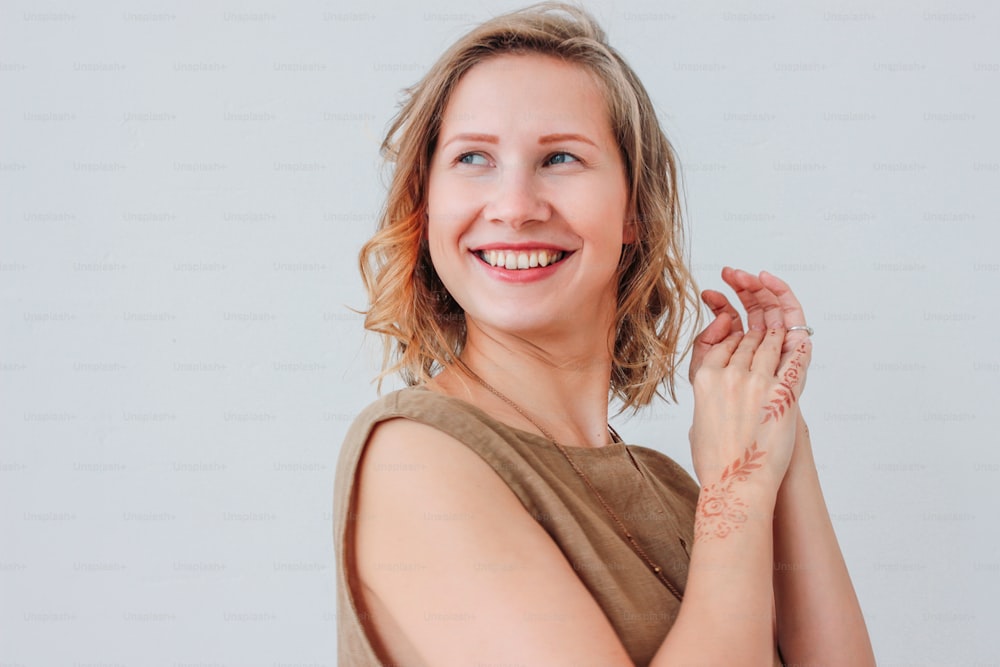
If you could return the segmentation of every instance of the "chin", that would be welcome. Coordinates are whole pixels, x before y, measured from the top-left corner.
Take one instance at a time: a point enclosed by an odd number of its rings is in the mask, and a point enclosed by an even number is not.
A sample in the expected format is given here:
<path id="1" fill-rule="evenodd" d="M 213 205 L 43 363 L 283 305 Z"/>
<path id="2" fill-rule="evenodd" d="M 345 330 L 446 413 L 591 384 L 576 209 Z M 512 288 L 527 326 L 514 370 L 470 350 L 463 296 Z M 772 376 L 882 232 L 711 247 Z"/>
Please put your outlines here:
<path id="1" fill-rule="evenodd" d="M 540 312 L 529 309 L 515 307 L 508 310 L 494 309 L 484 316 L 477 316 L 471 313 L 466 313 L 467 323 L 491 334 L 504 334 L 529 339 L 533 338 L 566 337 L 577 335 L 582 331 L 596 329 L 594 319 L 581 318 L 579 313 L 574 316 L 567 313 L 555 313 L 550 310 Z"/>

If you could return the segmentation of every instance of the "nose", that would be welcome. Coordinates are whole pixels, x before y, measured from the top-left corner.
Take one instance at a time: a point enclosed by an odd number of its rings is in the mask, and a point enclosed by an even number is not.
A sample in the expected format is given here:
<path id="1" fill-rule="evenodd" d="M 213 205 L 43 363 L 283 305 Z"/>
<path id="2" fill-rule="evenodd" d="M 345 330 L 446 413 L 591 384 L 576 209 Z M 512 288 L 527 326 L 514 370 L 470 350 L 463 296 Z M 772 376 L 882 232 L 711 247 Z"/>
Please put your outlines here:
<path id="1" fill-rule="evenodd" d="M 551 207 L 544 193 L 538 175 L 531 168 L 509 168 L 502 171 L 484 209 L 484 214 L 490 222 L 503 223 L 515 229 L 519 229 L 527 225 L 547 220 L 551 212 Z"/>

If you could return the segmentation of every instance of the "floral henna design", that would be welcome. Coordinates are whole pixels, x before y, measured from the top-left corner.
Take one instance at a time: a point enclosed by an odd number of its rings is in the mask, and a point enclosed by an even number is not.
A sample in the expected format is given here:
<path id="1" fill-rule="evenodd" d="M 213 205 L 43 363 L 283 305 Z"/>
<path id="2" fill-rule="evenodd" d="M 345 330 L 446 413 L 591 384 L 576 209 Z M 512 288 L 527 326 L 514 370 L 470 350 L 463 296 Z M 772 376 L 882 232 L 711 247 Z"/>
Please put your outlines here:
<path id="1" fill-rule="evenodd" d="M 738 457 L 730 465 L 725 468 L 719 481 L 702 489 L 699 499 L 695 525 L 695 540 L 703 540 L 715 537 L 724 538 L 747 521 L 748 505 L 733 492 L 732 486 L 735 481 L 745 481 L 751 472 L 762 466 L 758 462 L 767 452 L 759 451 L 756 441 L 750 447 L 746 449 L 742 458 Z"/>
<path id="2" fill-rule="evenodd" d="M 775 391 L 775 397 L 768 404 L 763 407 L 765 413 L 761 423 L 765 423 L 771 419 L 778 420 L 795 401 L 794 388 L 799 381 L 802 364 L 801 357 L 807 352 L 806 343 L 801 343 L 796 349 L 796 354 L 789 362 L 789 366 L 783 374 L 779 386 Z"/>
<path id="3" fill-rule="evenodd" d="M 783 416 L 785 410 L 791 406 L 795 400 L 791 386 L 783 381 L 775 391 L 776 397 L 770 401 L 770 403 L 764 406 L 765 415 L 761 423 L 765 423 L 772 419 L 776 420 Z"/>

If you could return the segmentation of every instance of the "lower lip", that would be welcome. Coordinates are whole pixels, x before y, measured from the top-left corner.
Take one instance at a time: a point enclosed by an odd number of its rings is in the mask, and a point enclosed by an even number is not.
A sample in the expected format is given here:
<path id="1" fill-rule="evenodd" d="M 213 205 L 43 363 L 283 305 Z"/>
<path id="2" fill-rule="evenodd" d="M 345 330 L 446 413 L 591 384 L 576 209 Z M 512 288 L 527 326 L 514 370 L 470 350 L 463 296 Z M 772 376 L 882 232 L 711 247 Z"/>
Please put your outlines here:
<path id="1" fill-rule="evenodd" d="M 564 257 L 559 261 L 553 264 L 525 269 L 509 270 L 500 266 L 495 267 L 485 262 L 475 253 L 471 253 L 474 261 L 478 263 L 490 276 L 502 281 L 512 283 L 528 283 L 542 280 L 550 276 L 559 269 L 562 264 L 570 259 L 572 253 Z"/>

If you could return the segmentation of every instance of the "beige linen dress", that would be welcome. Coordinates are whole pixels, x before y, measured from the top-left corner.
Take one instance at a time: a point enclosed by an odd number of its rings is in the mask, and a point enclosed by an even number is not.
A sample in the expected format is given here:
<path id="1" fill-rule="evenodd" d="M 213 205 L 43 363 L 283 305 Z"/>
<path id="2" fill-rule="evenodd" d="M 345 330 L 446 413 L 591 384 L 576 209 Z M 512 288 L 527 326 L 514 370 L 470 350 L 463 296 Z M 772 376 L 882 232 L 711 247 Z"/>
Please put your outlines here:
<path id="1" fill-rule="evenodd" d="M 464 443 L 492 467 L 557 544 L 606 615 L 636 665 L 647 666 L 670 629 L 679 609 L 679 602 L 628 545 L 617 525 L 551 442 L 540 435 L 507 426 L 468 403 L 418 386 L 385 395 L 360 413 L 348 431 L 340 453 L 335 483 L 334 534 L 337 562 L 337 611 L 339 664 L 344 667 L 375 667 L 389 664 L 362 606 L 354 561 L 353 501 L 358 465 L 370 433 L 378 422 L 402 416 L 433 427 Z M 569 453 L 633 533 L 638 542 L 679 590 L 684 591 L 693 536 L 693 522 L 699 487 L 689 474 L 670 458 L 657 451 L 636 445 L 613 444 L 597 448 L 567 447 Z M 712 641 L 712 631 L 706 630 L 706 642 Z"/>

